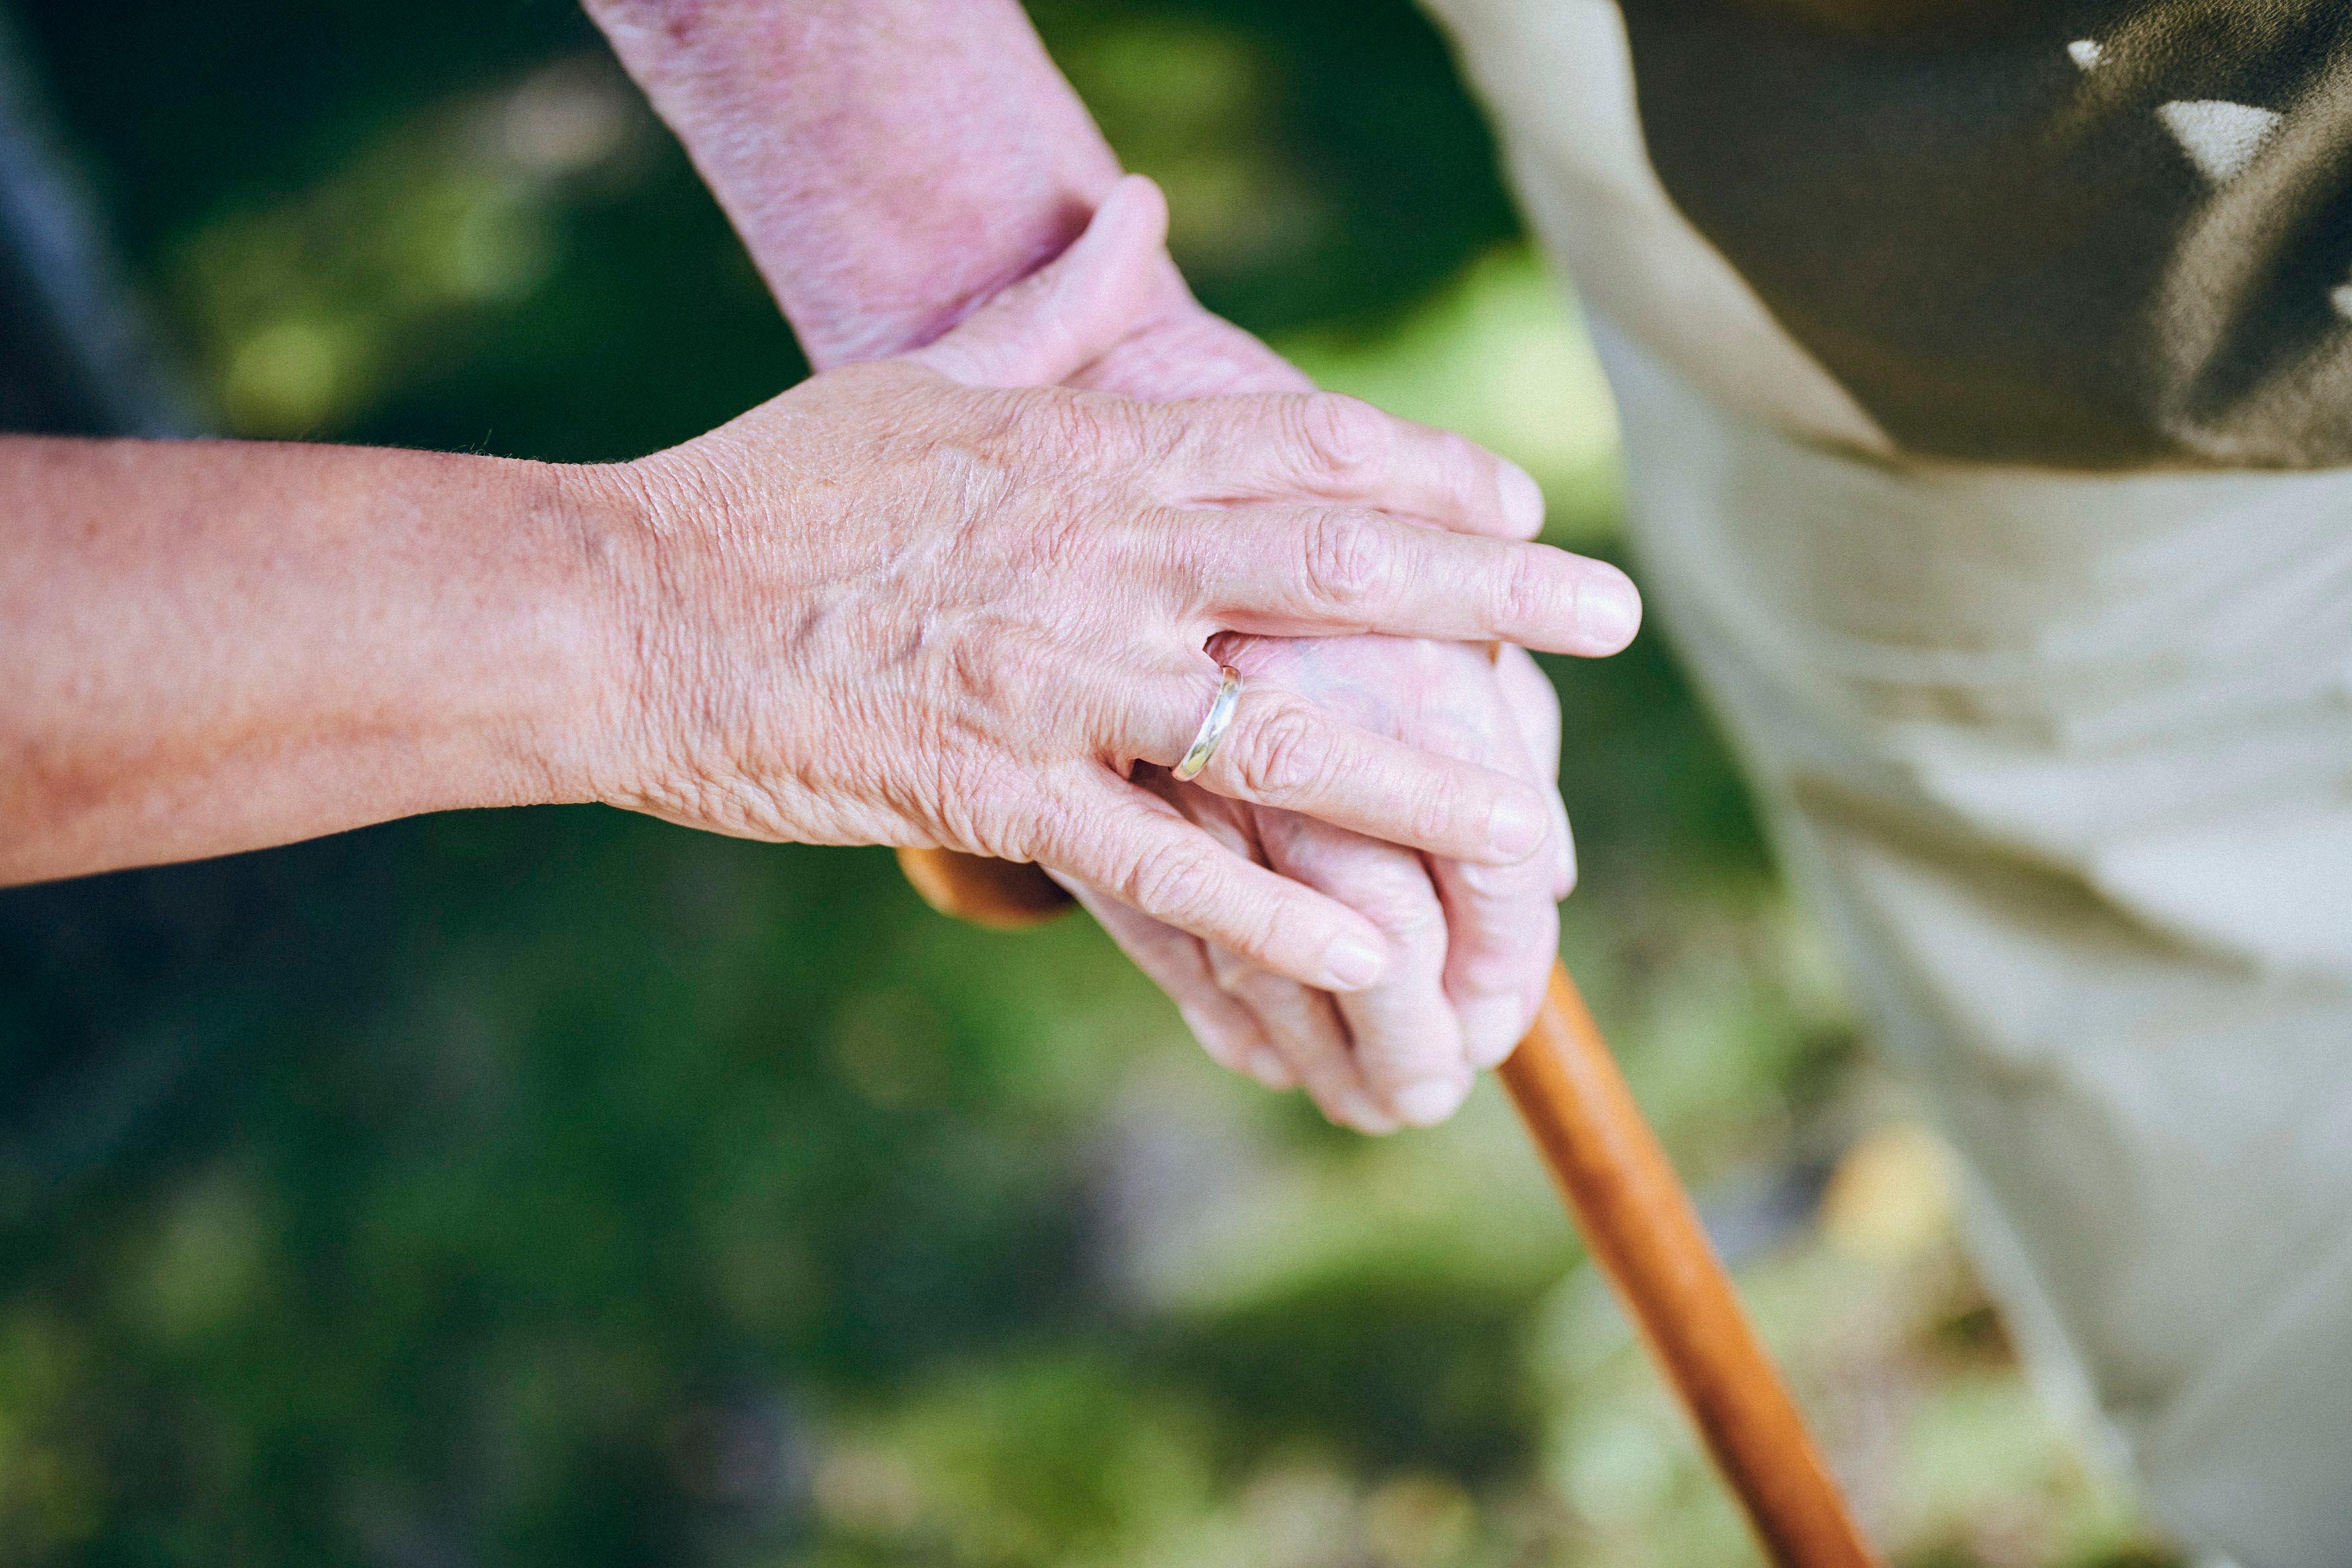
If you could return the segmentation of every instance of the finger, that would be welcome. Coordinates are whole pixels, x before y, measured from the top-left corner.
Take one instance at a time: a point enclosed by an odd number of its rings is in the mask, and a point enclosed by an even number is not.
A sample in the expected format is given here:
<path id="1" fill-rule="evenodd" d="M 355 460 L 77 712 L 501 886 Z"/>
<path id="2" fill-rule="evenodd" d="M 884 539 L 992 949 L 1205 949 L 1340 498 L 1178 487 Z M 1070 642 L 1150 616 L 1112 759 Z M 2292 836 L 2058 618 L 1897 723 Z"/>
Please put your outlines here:
<path id="1" fill-rule="evenodd" d="M 1171 547 L 1192 579 L 1201 614 L 1214 626 L 1271 635 L 1325 636 L 1370 632 L 1460 641 L 1503 641 L 1556 653 L 1601 657 L 1622 649 L 1639 628 L 1642 601 L 1630 578 L 1612 565 L 1546 546 L 1466 536 L 1405 522 L 1363 508 L 1261 505 L 1177 514 L 1156 525 L 1173 531 Z"/>
<path id="2" fill-rule="evenodd" d="M 1398 1124 L 1380 1110 L 1357 1068 L 1347 1030 L 1330 995 L 1249 963 L 1214 943 L 1197 943 L 1213 981 L 1232 1005 L 1250 1016 L 1277 1058 L 1277 1070 L 1288 1081 L 1301 1086 L 1332 1123 L 1375 1135 L 1393 1131 Z M 1247 858 L 1261 859 L 1265 852 L 1257 830 L 1262 822 L 1286 820 L 1281 813 L 1261 812 L 1189 784 L 1175 784 L 1163 774 L 1144 785 L 1234 852 Z"/>
<path id="3" fill-rule="evenodd" d="M 1203 400 L 1170 405 L 1161 416 L 1179 433 L 1166 473 L 1176 488 L 1170 500 L 1179 505 L 1308 499 L 1359 502 L 1465 532 L 1522 540 L 1536 538 L 1545 520 L 1543 492 L 1525 469 L 1459 435 L 1391 416 L 1369 403 L 1339 394 L 1308 392 Z"/>
<path id="4" fill-rule="evenodd" d="M 1480 1068 L 1497 1065 L 1513 1051 L 1528 1025 L 1557 952 L 1560 835 L 1565 833 L 1564 812 L 1551 850 L 1515 866 L 1497 868 L 1442 860 L 1433 866 L 1434 882 L 1446 909 L 1452 941 L 1444 982 L 1462 1026 L 1468 1059 Z M 1486 710 L 1475 716 L 1482 733 L 1477 750 L 1534 779 L 1556 775 L 1556 767 L 1540 766 L 1526 739 L 1527 729 L 1549 717 L 1551 733 L 1557 734 L 1557 709 L 1551 688 L 1522 652 L 1519 664 L 1496 663 L 1494 680 L 1475 695 Z M 1518 707 L 1528 710 L 1526 721 L 1514 712 L 1514 685 Z M 1540 691 L 1524 689 L 1529 677 Z"/>
<path id="5" fill-rule="evenodd" d="M 1203 786 L 1231 798 L 1302 814 L 1386 841 L 1453 857 L 1505 864 L 1526 858 L 1547 843 L 1550 824 L 1542 794 L 1523 781 L 1479 765 L 1440 755 L 1334 719 L 1298 697 L 1265 683 L 1245 685 L 1229 727 L 1197 778 Z M 1135 704 L 1124 717 L 1126 747 L 1140 759 L 1171 767 L 1189 752 L 1217 693 L 1206 674 L 1157 684 L 1158 701 Z"/>
<path id="6" fill-rule="evenodd" d="M 1112 188 L 1080 237 L 1055 260 L 1002 290 L 936 342 L 905 356 L 967 384 L 1005 387 L 1051 385 L 1063 382 L 1099 358 L 1148 321 L 1164 298 L 1167 205 L 1158 187 L 1145 176 L 1128 176 Z"/>
<path id="7" fill-rule="evenodd" d="M 1118 945 L 1171 999 L 1189 1031 L 1213 1062 L 1277 1091 L 1293 1088 L 1297 1080 L 1252 1011 L 1222 988 L 1209 963 L 1206 947 L 1200 940 L 1144 915 L 1101 892 L 1067 879 L 1060 879 Z M 1301 994 L 1320 994 L 1284 981 Z"/>
<path id="8" fill-rule="evenodd" d="M 1496 650 L 1496 683 L 1505 706 L 1518 732 L 1534 773 L 1529 776 L 1543 789 L 1553 821 L 1554 902 L 1565 900 L 1575 887 L 1576 867 L 1573 835 L 1559 784 L 1561 748 L 1561 721 L 1558 692 L 1533 658 L 1522 648 L 1504 645 Z"/>
<path id="9" fill-rule="evenodd" d="M 1496 868 L 1444 860 L 1433 864 L 1433 882 L 1444 906 L 1452 943 L 1442 983 L 1460 1026 L 1465 1059 L 1479 1069 L 1496 1066 L 1510 1055 L 1532 1021 L 1534 1005 L 1557 953 L 1559 910 L 1550 892 L 1550 871 L 1539 858 L 1517 867 Z"/>
<path id="10" fill-rule="evenodd" d="M 1034 858 L 1055 870 L 1108 893 L 1146 915 L 1228 948 L 1256 963 L 1322 990 L 1350 990 L 1376 982 L 1387 961 L 1378 931 L 1346 907 L 1238 857 L 1160 800 L 1103 768 L 1088 767 L 1064 776 L 1058 811 L 1045 828 Z"/>
<path id="11" fill-rule="evenodd" d="M 1352 1039 L 1354 1063 L 1381 1109 L 1407 1125 L 1432 1126 L 1455 1112 L 1470 1092 L 1473 1079 L 1455 1011 L 1443 982 L 1450 942 L 1445 910 L 1422 856 L 1299 818 L 1265 813 L 1264 843 L 1270 867 L 1345 902 L 1371 921 L 1388 941 L 1391 962 L 1381 984 L 1332 1000 Z"/>
<path id="12" fill-rule="evenodd" d="M 1299 984 L 1255 965 L 1212 942 L 1203 945 L 1206 959 L 1220 988 L 1257 1019 L 1289 1072 L 1327 1119 L 1336 1124 L 1376 1136 L 1396 1131 L 1397 1121 L 1384 1112 L 1361 1075 L 1334 996 Z"/>

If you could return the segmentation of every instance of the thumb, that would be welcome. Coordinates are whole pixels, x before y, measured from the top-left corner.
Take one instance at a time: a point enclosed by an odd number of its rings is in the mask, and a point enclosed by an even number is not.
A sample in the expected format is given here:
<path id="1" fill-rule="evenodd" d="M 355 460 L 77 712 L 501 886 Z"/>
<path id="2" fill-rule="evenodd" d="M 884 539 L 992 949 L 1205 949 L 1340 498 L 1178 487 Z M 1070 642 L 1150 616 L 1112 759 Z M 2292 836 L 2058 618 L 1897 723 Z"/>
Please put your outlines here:
<path id="1" fill-rule="evenodd" d="M 997 293 L 947 335 L 904 357 L 970 385 L 1034 386 L 1058 384 L 1097 360 L 1143 324 L 1160 287 L 1168 211 L 1158 185 L 1144 176 L 1128 176 L 1112 188 L 1080 237 L 1055 260 Z"/>

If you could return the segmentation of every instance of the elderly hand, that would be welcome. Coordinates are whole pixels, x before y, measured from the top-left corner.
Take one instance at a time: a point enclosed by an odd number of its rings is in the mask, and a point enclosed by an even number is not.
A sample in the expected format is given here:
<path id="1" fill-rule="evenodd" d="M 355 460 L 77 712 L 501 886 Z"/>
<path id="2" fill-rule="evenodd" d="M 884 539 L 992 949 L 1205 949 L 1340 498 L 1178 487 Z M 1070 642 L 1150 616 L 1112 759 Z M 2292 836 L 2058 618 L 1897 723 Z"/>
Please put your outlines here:
<path id="1" fill-rule="evenodd" d="M 1391 962 L 1381 983 L 1336 996 L 1299 985 L 1232 952 L 1075 889 L 1134 959 L 1165 987 L 1212 1058 L 1275 1089 L 1302 1087 L 1334 1121 L 1372 1133 L 1445 1120 L 1468 1094 L 1472 1071 L 1504 1060 L 1528 1027 L 1556 955 L 1558 909 L 1575 879 L 1567 826 L 1554 797 L 1555 826 L 1544 852 L 1505 867 L 1425 856 L 1286 812 L 1256 808 L 1161 781 L 1165 795 L 1224 843 L 1365 914 L 1386 937 Z M 1492 662 L 1483 648 L 1417 639 L 1355 637 L 1336 639 L 1234 638 L 1223 651 L 1239 668 L 1274 670 L 1293 689 L 1371 730 L 1535 780 L 1553 797 L 1560 733 L 1551 685 L 1522 649 L 1506 647 Z"/>
<path id="2" fill-rule="evenodd" d="M 1367 915 L 1387 938 L 1391 963 L 1381 983 L 1351 994 L 1324 994 L 1070 883 L 1128 953 L 1168 992 L 1211 1057 L 1276 1089 L 1302 1085 L 1331 1120 L 1372 1133 L 1444 1120 L 1469 1092 L 1473 1071 L 1504 1060 L 1530 1024 L 1556 952 L 1559 905 L 1576 876 L 1568 819 L 1556 791 L 1561 722 L 1550 683 L 1522 649 L 1377 637 L 1301 640 L 1239 637 L 1223 649 L 1238 668 L 1266 671 L 1320 705 L 1398 741 L 1510 773 L 1544 791 L 1554 827 L 1544 852 L 1507 867 L 1427 856 L 1310 819 L 1157 780 L 1162 796 L 1224 843 Z M 1306 378 L 1255 338 L 1211 314 L 1179 289 L 1151 322 L 1075 378 L 1076 384 L 1154 399 L 1307 388 Z M 1541 516 L 1539 500 L 1515 508 L 1513 524 L 1530 537 Z"/>
<path id="3" fill-rule="evenodd" d="M 1324 395 L 1241 395 L 1156 405 L 1058 388 L 1014 390 L 1006 384 L 1066 379 L 1127 336 L 1154 279 L 1163 213 L 1147 184 L 1126 185 L 1069 253 L 920 354 L 826 373 L 696 442 L 593 477 L 584 504 L 617 504 L 646 524 L 620 573 L 640 664 L 606 797 L 694 826 L 761 837 L 936 846 L 1041 864 L 1261 971 L 1329 992 L 1371 985 L 1391 965 L 1389 936 L 1347 904 L 1255 865 L 1133 781 L 1138 763 L 1172 765 L 1187 748 L 1219 684 L 1212 641 L 1236 633 L 1319 638 L 1374 632 L 1599 655 L 1622 646 L 1639 616 L 1632 587 L 1613 568 L 1504 536 L 1530 531 L 1523 477 L 1465 442 Z M 1199 782 L 1221 797 L 1456 861 L 1504 868 L 1528 862 L 1554 839 L 1549 804 L 1527 780 L 1351 721 L 1339 688 L 1239 654 L 1257 670 L 1233 729 Z"/>

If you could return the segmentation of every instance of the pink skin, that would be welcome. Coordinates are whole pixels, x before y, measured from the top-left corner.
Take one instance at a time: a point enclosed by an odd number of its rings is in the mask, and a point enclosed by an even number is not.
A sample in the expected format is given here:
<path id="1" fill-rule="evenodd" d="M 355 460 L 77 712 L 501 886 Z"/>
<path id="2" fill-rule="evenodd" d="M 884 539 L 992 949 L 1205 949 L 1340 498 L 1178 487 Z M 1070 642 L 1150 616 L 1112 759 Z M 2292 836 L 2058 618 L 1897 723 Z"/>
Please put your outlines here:
<path id="1" fill-rule="evenodd" d="M 1010 0 L 587 0 L 589 9 L 709 182 L 818 365 L 881 356 L 929 342 L 1001 288 L 1064 249 L 1120 176 L 1118 163 Z M 1357 637 L 1301 642 L 1257 637 L 1232 642 L 1230 658 L 1371 730 L 1522 778 L 1544 790 L 1554 827 L 1546 850 L 1506 872 L 1376 842 L 1326 824 L 1157 780 L 1157 793 L 1215 837 L 1360 912 L 1388 937 L 1391 963 L 1379 984 L 1337 997 L 1301 985 L 1077 885 L 1076 890 L 1124 949 L 1168 992 L 1213 1058 L 1274 1086 L 1302 1084 L 1333 1120 L 1373 1132 L 1444 1119 L 1468 1092 L 1472 1071 L 1506 1057 L 1532 1016 L 1552 954 L 1558 901 L 1572 885 L 1572 852 L 1556 787 L 1559 720 L 1549 687 L 1518 651 Z M 1202 310 L 1164 258 L 1137 329 L 1073 383 L 1150 400 L 1306 388 L 1306 378 L 1254 338 Z M 1531 535 L 1541 514 L 1530 483 L 1521 489 L 1513 526 Z"/>
<path id="2" fill-rule="evenodd" d="M 694 826 L 773 839 L 932 846 L 1038 863 L 1260 968 L 1323 991 L 1356 990 L 1381 977 L 1391 944 L 1349 907 L 1237 856 L 1132 781 L 1141 763 L 1156 780 L 1185 752 L 1218 680 L 1212 653 L 1239 630 L 1349 638 L 1363 629 L 1518 641 L 1565 652 L 1612 652 L 1634 616 L 1631 587 L 1613 568 L 1505 536 L 1508 470 L 1467 443 L 1331 395 L 1287 393 L 1149 404 L 1055 385 L 1123 337 L 1160 256 L 1165 210 L 1149 180 L 1118 185 L 1077 244 L 929 347 L 893 361 L 827 371 L 714 432 L 611 474 L 648 525 L 625 619 L 653 629 L 638 674 L 642 783 L 605 795 Z M 1372 837 L 1502 868 L 1539 855 L 1552 834 L 1544 795 L 1522 779 L 1400 741 L 1338 704 L 1304 701 L 1272 659 L 1261 664 L 1199 785 L 1223 798 L 1312 816 Z M 1415 525 L 1366 507 L 1389 495 L 1431 520 Z"/>
<path id="3" fill-rule="evenodd" d="M 920 352 L 824 372 L 704 436 L 633 463 L 591 468 L 298 445 L 0 439 L 0 512 L 16 523 L 0 576 L 0 881 L 250 847 L 419 810 L 596 798 L 724 834 L 812 842 L 921 845 L 1037 862 L 1319 996 L 1378 981 L 1391 943 L 1354 909 L 1234 853 L 1151 791 L 1189 745 L 1234 634 L 1354 639 L 1369 630 L 1599 654 L 1619 646 L 1638 608 L 1616 570 L 1510 536 L 1512 474 L 1470 444 L 1332 395 L 1294 392 L 1149 403 L 1058 385 L 1126 336 L 1163 264 L 1164 206 L 1148 180 L 1115 186 L 1077 243 Z M 1200 786 L 1220 797 L 1500 868 L 1538 855 L 1550 831 L 1542 793 L 1520 778 L 1411 744 L 1290 689 L 1265 641 L 1239 651 L 1258 671 Z"/>

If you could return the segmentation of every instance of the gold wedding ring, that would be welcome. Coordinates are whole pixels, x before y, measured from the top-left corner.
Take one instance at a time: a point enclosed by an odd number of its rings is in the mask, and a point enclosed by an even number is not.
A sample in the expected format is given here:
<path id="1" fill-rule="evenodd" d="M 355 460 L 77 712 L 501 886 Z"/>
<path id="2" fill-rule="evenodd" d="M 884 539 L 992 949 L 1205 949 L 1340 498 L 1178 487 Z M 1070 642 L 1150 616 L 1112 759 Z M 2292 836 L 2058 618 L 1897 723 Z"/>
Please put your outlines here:
<path id="1" fill-rule="evenodd" d="M 1178 782 L 1190 782 L 1202 773 L 1231 727 L 1238 704 L 1244 682 L 1242 673 L 1231 667 L 1221 667 L 1222 684 L 1191 745 L 1171 773 Z"/>

